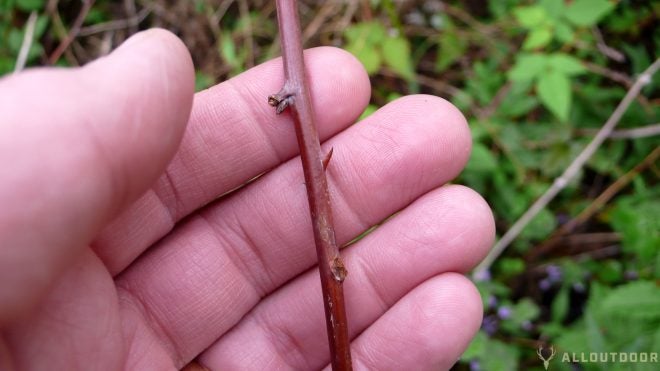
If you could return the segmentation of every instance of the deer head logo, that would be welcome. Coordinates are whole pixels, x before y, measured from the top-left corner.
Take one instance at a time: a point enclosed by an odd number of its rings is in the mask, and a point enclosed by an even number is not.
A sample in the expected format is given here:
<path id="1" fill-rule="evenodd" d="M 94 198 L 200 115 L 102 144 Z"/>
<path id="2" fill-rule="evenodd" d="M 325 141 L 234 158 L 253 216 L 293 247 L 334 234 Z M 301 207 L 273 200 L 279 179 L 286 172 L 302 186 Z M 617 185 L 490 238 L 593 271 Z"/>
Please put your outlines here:
<path id="1" fill-rule="evenodd" d="M 539 347 L 537 350 L 537 353 L 539 357 L 543 362 L 543 364 L 546 371 L 548 369 L 550 360 L 554 357 L 556 353 L 553 346 L 550 347 L 551 352 L 550 356 L 546 359 L 543 355 L 542 353 L 543 347 Z"/>

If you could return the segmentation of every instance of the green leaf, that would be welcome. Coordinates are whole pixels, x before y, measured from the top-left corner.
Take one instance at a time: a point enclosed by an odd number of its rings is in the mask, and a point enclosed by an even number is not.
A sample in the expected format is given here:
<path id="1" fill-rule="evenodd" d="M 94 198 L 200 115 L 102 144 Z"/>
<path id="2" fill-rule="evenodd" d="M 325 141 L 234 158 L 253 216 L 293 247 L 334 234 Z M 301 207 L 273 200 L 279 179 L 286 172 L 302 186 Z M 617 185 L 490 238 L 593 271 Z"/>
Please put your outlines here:
<path id="1" fill-rule="evenodd" d="M 373 45 L 380 44 L 384 40 L 386 33 L 384 26 L 380 23 L 376 22 L 363 22 L 349 27 L 344 31 L 344 35 L 350 43 L 363 43 L 369 45 Z"/>
<path id="2" fill-rule="evenodd" d="M 103 9 L 96 7 L 92 7 L 86 16 L 84 20 L 84 25 L 93 25 L 99 23 L 106 22 L 113 19 L 113 15 L 108 13 L 107 9 Z"/>
<path id="3" fill-rule="evenodd" d="M 604 283 L 613 284 L 620 282 L 623 278 L 623 270 L 622 263 L 617 260 L 613 260 L 609 259 L 600 263 L 596 274 L 599 280 Z"/>
<path id="4" fill-rule="evenodd" d="M 518 258 L 513 258 L 503 257 L 497 260 L 497 265 L 498 269 L 501 274 L 507 277 L 515 276 L 521 273 L 525 270 L 525 263 L 522 259 Z"/>
<path id="5" fill-rule="evenodd" d="M 542 24 L 547 19 L 548 15 L 543 7 L 536 5 L 533 6 L 521 7 L 514 9 L 514 15 L 518 22 L 523 26 L 529 29 L 535 28 Z"/>
<path id="6" fill-rule="evenodd" d="M 23 42 L 25 31 L 17 29 L 11 29 L 9 33 L 7 41 L 9 49 L 14 56 L 17 56 L 20 51 Z M 33 61 L 43 54 L 44 50 L 41 44 L 37 40 L 33 40 L 28 51 L 27 64 Z"/>
<path id="7" fill-rule="evenodd" d="M 523 298 L 514 305 L 511 309 L 511 316 L 508 318 L 502 321 L 501 325 L 503 329 L 511 333 L 519 333 L 524 323 L 533 321 L 540 315 L 540 308 L 529 298 Z"/>
<path id="8" fill-rule="evenodd" d="M 622 49 L 626 52 L 627 56 L 632 63 L 632 72 L 635 74 L 640 74 L 651 64 L 651 60 L 648 53 L 643 45 L 638 45 L 636 44 L 632 45 L 627 43 L 622 45 Z"/>
<path id="9" fill-rule="evenodd" d="M 551 71 L 542 75 L 541 75 L 536 85 L 537 94 L 543 105 L 558 117 L 562 122 L 566 122 L 568 119 L 572 94 L 570 82 L 566 75 L 557 71 Z"/>
<path id="10" fill-rule="evenodd" d="M 580 74 L 584 73 L 587 71 L 580 60 L 574 57 L 567 54 L 561 53 L 556 53 L 549 56 L 547 63 L 552 70 L 560 72 L 568 76 Z"/>
<path id="11" fill-rule="evenodd" d="M 195 76 L 195 91 L 197 92 L 205 89 L 211 86 L 215 83 L 215 81 L 213 77 L 200 71 L 196 71 Z"/>
<path id="12" fill-rule="evenodd" d="M 369 104 L 365 109 L 358 119 L 358 122 L 369 116 L 378 110 L 378 107 L 372 104 Z"/>
<path id="13" fill-rule="evenodd" d="M 480 357 L 488 353 L 487 344 L 489 340 L 487 335 L 483 331 L 479 331 L 472 340 L 467 348 L 461 357 L 462 359 L 469 360 Z"/>
<path id="14" fill-rule="evenodd" d="M 539 102 L 537 97 L 532 94 L 529 94 L 529 90 L 533 85 L 531 80 L 519 82 L 513 82 L 509 91 L 502 101 L 501 105 L 498 109 L 498 113 L 503 117 L 516 118 L 525 115 L 538 106 Z M 534 126 L 525 126 L 525 128 L 531 128 Z"/>
<path id="15" fill-rule="evenodd" d="M 382 62 L 382 56 L 379 47 L 384 41 L 386 34 L 386 30 L 382 24 L 375 22 L 363 22 L 347 28 L 344 32 L 344 35 L 348 41 L 345 49 L 354 55 L 362 63 L 369 74 L 373 74 L 380 69 Z"/>
<path id="16" fill-rule="evenodd" d="M 564 0 L 540 0 L 539 3 L 541 7 L 545 10 L 549 17 L 554 19 L 558 19 L 564 11 L 565 7 Z"/>
<path id="17" fill-rule="evenodd" d="M 562 349 L 572 352 L 585 352 L 589 351 L 588 346 L 588 340 L 587 332 L 580 327 L 562 331 L 561 335 L 556 339 L 554 343 Z"/>
<path id="18" fill-rule="evenodd" d="M 345 49 L 356 57 L 363 65 L 366 71 L 370 76 L 379 70 L 382 63 L 381 53 L 374 47 L 370 45 L 369 46 L 363 43 L 359 44 L 355 43 L 356 44 L 348 44 Z"/>
<path id="19" fill-rule="evenodd" d="M 397 73 L 400 76 L 408 80 L 412 80 L 414 77 L 414 69 L 411 58 L 411 48 L 408 40 L 403 37 L 387 37 L 384 41 L 382 48 L 384 63 Z"/>
<path id="20" fill-rule="evenodd" d="M 16 4 L 19 9 L 29 12 L 30 11 L 35 11 L 43 9 L 45 4 L 45 0 L 16 0 Z"/>
<path id="21" fill-rule="evenodd" d="M 575 38 L 575 33 L 573 29 L 570 25 L 563 21 L 558 21 L 555 25 L 555 35 L 556 39 L 564 43 L 572 43 Z"/>
<path id="22" fill-rule="evenodd" d="M 618 175 L 619 162 L 623 157 L 627 147 L 625 141 L 609 141 L 602 145 L 602 147 L 588 160 L 588 166 L 602 174 L 609 174 L 615 177 Z"/>
<path id="23" fill-rule="evenodd" d="M 439 73 L 444 70 L 463 56 L 467 47 L 467 43 L 465 39 L 460 37 L 454 32 L 447 30 L 442 33 L 439 39 L 438 46 L 439 45 L 436 63 L 436 68 Z"/>
<path id="24" fill-rule="evenodd" d="M 219 48 L 220 54 L 227 64 L 234 67 L 240 64 L 240 62 L 238 58 L 235 44 L 230 34 L 231 33 L 223 33 L 220 41 Z"/>
<path id="25" fill-rule="evenodd" d="M 656 319 L 660 318 L 660 287 L 653 282 L 649 281 L 637 281 L 620 286 L 611 291 L 602 301 L 599 307 L 599 313 L 608 314 L 630 318 L 651 319 Z"/>
<path id="26" fill-rule="evenodd" d="M 497 160 L 492 153 L 487 147 L 480 143 L 475 143 L 472 149 L 471 156 L 466 166 L 465 170 L 468 171 L 482 173 L 489 173 L 497 169 Z"/>
<path id="27" fill-rule="evenodd" d="M 547 55 L 543 54 L 530 54 L 526 53 L 524 54 L 519 54 L 514 65 L 508 73 L 509 79 L 513 81 L 522 81 L 531 80 L 543 74 L 547 67 Z"/>
<path id="28" fill-rule="evenodd" d="M 548 209 L 544 208 L 536 215 L 523 231 L 520 235 L 522 237 L 520 238 L 539 240 L 543 239 L 550 235 L 554 230 L 556 226 L 556 219 L 552 213 Z"/>
<path id="29" fill-rule="evenodd" d="M 591 351 L 606 351 L 607 349 L 605 345 L 606 341 L 603 335 L 603 331 L 590 311 L 587 311 L 585 314 L 586 330 L 588 342 L 588 349 Z"/>
<path id="30" fill-rule="evenodd" d="M 473 63 L 473 77 L 466 80 L 466 90 L 482 105 L 490 104 L 495 95 L 504 83 L 504 77 L 498 70 L 499 64 L 491 60 L 479 61 Z"/>
<path id="31" fill-rule="evenodd" d="M 613 10 L 616 4 L 607 0 L 574 0 L 568 7 L 565 13 L 565 17 L 574 24 L 578 26 L 593 26 L 602 18 Z"/>
<path id="32" fill-rule="evenodd" d="M 564 285 L 557 294 L 553 300 L 551 308 L 552 320 L 557 323 L 561 323 L 565 318 L 569 308 L 569 288 Z"/>
<path id="33" fill-rule="evenodd" d="M 486 346 L 487 353 L 479 358 L 481 369 L 485 371 L 516 370 L 518 369 L 518 365 L 519 351 L 516 347 L 500 341 L 489 339 L 489 340 Z"/>
<path id="34" fill-rule="evenodd" d="M 541 48 L 547 45 L 552 39 L 553 34 L 549 27 L 534 28 L 528 35 L 525 40 L 522 47 L 525 50 L 531 50 Z"/>
<path id="35" fill-rule="evenodd" d="M 612 225 L 613 229 L 622 235 L 624 251 L 636 254 L 641 261 L 649 261 L 660 252 L 660 218 L 658 218 L 658 210 L 660 210 L 660 200 L 646 198 L 641 200 L 637 200 L 632 198 L 622 198 L 617 203 L 611 214 L 610 224 Z"/>
<path id="36" fill-rule="evenodd" d="M 530 321 L 536 319 L 540 313 L 540 309 L 538 307 L 531 299 L 527 298 L 523 298 L 514 306 L 513 311 L 512 317 L 516 318 L 519 322 Z"/>
<path id="37" fill-rule="evenodd" d="M 402 97 L 402 94 L 398 93 L 400 92 L 393 92 L 389 93 L 386 97 L 386 102 L 389 103 Z"/>
<path id="38" fill-rule="evenodd" d="M 493 207 L 496 209 L 496 215 L 500 216 L 506 219 L 507 221 L 512 222 L 522 214 L 529 205 L 530 200 L 528 194 L 513 186 L 515 180 L 505 175 L 503 171 L 494 172 L 493 181 L 495 188 L 495 194 L 492 198 Z"/>

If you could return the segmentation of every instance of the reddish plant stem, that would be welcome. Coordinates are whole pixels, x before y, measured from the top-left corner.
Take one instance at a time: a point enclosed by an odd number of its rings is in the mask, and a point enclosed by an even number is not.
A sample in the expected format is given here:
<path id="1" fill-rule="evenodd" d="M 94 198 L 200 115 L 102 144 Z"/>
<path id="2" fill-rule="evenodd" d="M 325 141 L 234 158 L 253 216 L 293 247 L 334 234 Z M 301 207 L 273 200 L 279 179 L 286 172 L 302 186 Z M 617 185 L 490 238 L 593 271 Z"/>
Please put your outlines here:
<path id="1" fill-rule="evenodd" d="M 335 237 L 331 207 L 325 170 L 330 158 L 332 151 L 322 157 L 318 133 L 313 119 L 314 115 L 305 73 L 300 26 L 296 0 L 277 0 L 276 3 L 285 76 L 285 83 L 281 91 L 268 97 L 269 104 L 275 106 L 278 114 L 289 108 L 294 121 L 297 140 L 299 145 L 316 247 L 323 294 L 327 332 L 329 341 L 332 370 L 352 370 L 350 350 L 350 341 L 348 334 L 343 289 L 342 285 L 347 273 L 340 256 Z"/>

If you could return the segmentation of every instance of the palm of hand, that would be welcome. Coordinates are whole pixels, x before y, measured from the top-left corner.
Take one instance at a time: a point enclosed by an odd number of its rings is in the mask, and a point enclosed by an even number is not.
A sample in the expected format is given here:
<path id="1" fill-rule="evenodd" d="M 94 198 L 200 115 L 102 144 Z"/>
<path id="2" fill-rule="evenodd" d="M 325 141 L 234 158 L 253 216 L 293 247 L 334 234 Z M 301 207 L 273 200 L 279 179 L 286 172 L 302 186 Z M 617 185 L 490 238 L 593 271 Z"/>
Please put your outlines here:
<path id="1" fill-rule="evenodd" d="M 0 213 L 0 245 L 13 247 L 0 257 L 0 282 L 11 282 L 0 290 L 0 365 L 20 369 L 116 369 L 157 370 L 180 368 L 196 357 L 211 369 L 320 369 L 328 363 L 322 304 L 307 205 L 293 129 L 286 115 L 276 117 L 263 99 L 281 84 L 281 61 L 269 62 L 192 98 L 192 65 L 182 44 L 163 31 L 149 31 L 105 59 L 77 71 L 36 71 L 0 82 L 0 95 L 36 95 L 27 109 L 1 99 L 0 108 L 10 123 L 24 122 L 25 141 L 14 141 L 1 130 L 11 130 L 11 125 L 0 126 L 0 161 L 19 155 L 7 172 L 9 181 L 0 187 L 0 198 L 9 206 Z M 461 275 L 482 258 L 493 237 L 493 221 L 487 206 L 474 192 L 459 186 L 439 187 L 457 174 L 469 156 L 470 135 L 460 114 L 446 102 L 430 96 L 412 96 L 395 101 L 359 124 L 348 128 L 365 106 L 369 95 L 368 79 L 357 62 L 344 52 L 323 47 L 306 53 L 320 135 L 335 151 L 328 175 L 339 243 L 344 244 L 395 212 L 401 211 L 371 234 L 343 250 L 349 274 L 345 286 L 355 369 L 433 369 L 451 367 L 480 324 L 481 302 L 472 285 Z M 267 171 L 264 175 L 229 195 L 215 199 Z M 50 120 L 61 126 L 42 125 Z"/>

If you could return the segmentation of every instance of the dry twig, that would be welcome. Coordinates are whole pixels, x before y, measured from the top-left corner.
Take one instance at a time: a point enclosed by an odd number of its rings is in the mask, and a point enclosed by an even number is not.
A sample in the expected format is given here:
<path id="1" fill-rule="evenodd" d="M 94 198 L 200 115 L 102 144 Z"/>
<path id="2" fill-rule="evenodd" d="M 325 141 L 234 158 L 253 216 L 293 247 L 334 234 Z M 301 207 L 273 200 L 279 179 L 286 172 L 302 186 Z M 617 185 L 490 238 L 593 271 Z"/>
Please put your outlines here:
<path id="1" fill-rule="evenodd" d="M 551 187 L 523 214 L 495 245 L 488 255 L 474 271 L 474 276 L 479 276 L 489 269 L 495 260 L 520 233 L 527 225 L 559 192 L 564 189 L 570 180 L 574 177 L 610 134 L 616 126 L 629 106 L 644 86 L 650 83 L 652 77 L 660 67 L 660 59 L 658 59 L 641 74 L 627 93 L 609 118 L 597 134 L 593 139 L 569 166 L 562 175 L 555 179 Z"/>
<path id="2" fill-rule="evenodd" d="M 72 26 L 69 32 L 64 39 L 63 38 L 57 48 L 53 51 L 48 60 L 49 64 L 55 64 L 73 41 L 77 37 L 79 32 L 86 17 L 94 3 L 94 0 L 83 0 L 83 4 L 81 9 Z"/>
<path id="3" fill-rule="evenodd" d="M 655 149 L 638 164 L 625 174 L 619 178 L 607 188 L 582 211 L 574 218 L 565 224 L 560 228 L 540 246 L 529 252 L 527 260 L 534 260 L 554 249 L 560 239 L 565 235 L 571 232 L 588 220 L 596 213 L 604 207 L 614 196 L 631 182 L 638 175 L 647 168 L 656 162 L 660 156 L 660 147 Z"/>
<path id="4" fill-rule="evenodd" d="M 29 53 L 31 47 L 33 42 L 34 34 L 36 23 L 38 17 L 37 13 L 33 11 L 30 15 L 26 23 L 24 35 L 22 42 L 15 65 L 14 74 L 20 72 L 25 66 Z"/>
<path id="5" fill-rule="evenodd" d="M 627 129 L 615 130 L 610 134 L 609 139 L 634 139 L 643 138 L 660 135 L 660 123 L 655 123 L 657 124 L 653 124 L 635 128 Z M 577 132 L 580 134 L 585 135 L 595 135 L 596 130 L 587 129 L 583 130 Z"/>

